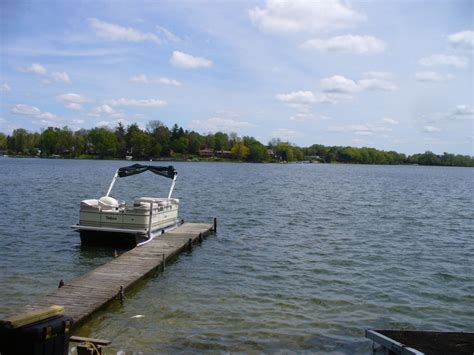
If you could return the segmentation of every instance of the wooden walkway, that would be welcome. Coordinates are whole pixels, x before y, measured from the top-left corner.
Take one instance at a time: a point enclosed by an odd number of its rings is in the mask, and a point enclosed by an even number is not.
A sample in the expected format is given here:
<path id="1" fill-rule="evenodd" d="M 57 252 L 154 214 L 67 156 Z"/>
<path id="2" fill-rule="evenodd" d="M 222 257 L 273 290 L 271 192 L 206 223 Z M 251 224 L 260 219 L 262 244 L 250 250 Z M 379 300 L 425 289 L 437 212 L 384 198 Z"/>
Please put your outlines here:
<path id="1" fill-rule="evenodd" d="M 59 304 L 65 308 L 65 314 L 72 317 L 76 325 L 82 322 L 93 313 L 114 299 L 120 298 L 121 288 L 125 291 L 141 279 L 158 269 L 164 269 L 167 260 L 174 257 L 193 243 L 198 241 L 211 232 L 214 226 L 210 224 L 184 223 L 179 227 L 156 238 L 143 246 L 137 247 L 123 254 L 106 264 L 101 266 L 85 275 L 68 282 L 53 292 L 35 300 L 24 308 L 25 312 L 32 311 Z"/>

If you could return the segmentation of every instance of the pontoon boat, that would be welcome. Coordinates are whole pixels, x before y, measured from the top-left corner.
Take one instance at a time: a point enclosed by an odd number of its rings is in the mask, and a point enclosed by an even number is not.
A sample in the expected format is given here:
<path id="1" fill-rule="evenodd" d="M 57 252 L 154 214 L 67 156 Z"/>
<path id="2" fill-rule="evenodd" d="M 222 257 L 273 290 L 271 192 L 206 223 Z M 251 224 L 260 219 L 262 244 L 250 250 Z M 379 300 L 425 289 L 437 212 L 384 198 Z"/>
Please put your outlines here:
<path id="1" fill-rule="evenodd" d="M 177 173 L 173 166 L 166 167 L 135 164 L 130 166 L 120 168 L 116 171 L 106 195 L 98 199 L 88 199 L 80 202 L 80 217 L 79 224 L 71 226 L 80 233 L 82 244 L 124 244 L 133 245 L 146 243 L 158 235 L 178 225 L 178 212 L 179 200 L 171 197 L 176 181 Z M 171 187 L 167 198 L 145 197 L 135 198 L 132 206 L 127 206 L 126 202 L 121 202 L 110 196 L 111 191 L 117 178 L 127 177 L 145 172 L 149 171 L 161 176 L 172 179 Z"/>

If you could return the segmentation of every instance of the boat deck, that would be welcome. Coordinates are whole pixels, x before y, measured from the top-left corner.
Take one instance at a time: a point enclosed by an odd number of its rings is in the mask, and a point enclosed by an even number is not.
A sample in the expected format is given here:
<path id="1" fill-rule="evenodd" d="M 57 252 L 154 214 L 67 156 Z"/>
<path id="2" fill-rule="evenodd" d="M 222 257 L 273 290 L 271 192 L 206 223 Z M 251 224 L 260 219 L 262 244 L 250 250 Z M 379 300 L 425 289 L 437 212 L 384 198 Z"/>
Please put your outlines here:
<path id="1" fill-rule="evenodd" d="M 156 238 L 144 245 L 126 252 L 115 259 L 78 278 L 66 282 L 58 289 L 33 301 L 24 307 L 23 312 L 33 311 L 54 305 L 59 305 L 63 306 L 67 315 L 72 317 L 76 325 L 82 322 L 98 310 L 114 299 L 120 298 L 122 291 L 124 292 L 137 282 L 158 269 L 163 269 L 167 261 L 189 247 L 195 242 L 199 241 L 213 230 L 213 224 L 185 223 L 179 227 Z"/>

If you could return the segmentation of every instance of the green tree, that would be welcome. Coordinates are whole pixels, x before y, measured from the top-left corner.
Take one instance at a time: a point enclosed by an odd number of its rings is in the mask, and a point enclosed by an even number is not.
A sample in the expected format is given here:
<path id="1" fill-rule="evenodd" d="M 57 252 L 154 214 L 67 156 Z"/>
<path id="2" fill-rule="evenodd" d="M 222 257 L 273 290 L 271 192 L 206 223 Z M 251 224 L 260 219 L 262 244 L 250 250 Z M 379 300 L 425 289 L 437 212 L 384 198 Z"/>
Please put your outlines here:
<path id="1" fill-rule="evenodd" d="M 227 134 L 222 132 L 218 132 L 214 134 L 215 146 L 215 150 L 218 151 L 223 150 L 227 150 L 229 145 L 229 138 Z"/>
<path id="2" fill-rule="evenodd" d="M 89 137 L 88 137 L 93 149 L 97 155 L 102 158 L 107 157 L 115 157 L 117 152 L 117 137 L 112 131 L 104 127 L 99 128 L 93 128 L 89 133 Z"/>
<path id="3" fill-rule="evenodd" d="M 295 159 L 293 149 L 289 143 L 281 143 L 276 146 L 276 152 L 275 152 L 279 159 L 283 161 L 294 161 Z"/>
<path id="4" fill-rule="evenodd" d="M 7 137 L 4 133 L 0 133 L 0 150 L 6 150 L 7 148 Z"/>
<path id="5" fill-rule="evenodd" d="M 232 154 L 236 159 L 241 160 L 245 160 L 249 154 L 250 153 L 250 149 L 240 142 L 237 142 L 236 144 L 235 142 L 231 149 Z"/>
<path id="6" fill-rule="evenodd" d="M 42 152 L 40 153 L 43 155 L 47 155 L 58 154 L 60 131 L 60 129 L 56 127 L 49 127 L 41 133 L 39 145 Z"/>

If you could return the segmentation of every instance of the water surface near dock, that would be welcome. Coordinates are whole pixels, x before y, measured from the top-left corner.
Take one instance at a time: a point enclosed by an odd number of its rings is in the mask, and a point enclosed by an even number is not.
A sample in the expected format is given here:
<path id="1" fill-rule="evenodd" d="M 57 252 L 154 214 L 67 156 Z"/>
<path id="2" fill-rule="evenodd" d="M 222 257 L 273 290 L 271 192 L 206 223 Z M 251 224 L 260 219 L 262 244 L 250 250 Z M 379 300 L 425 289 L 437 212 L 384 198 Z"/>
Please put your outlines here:
<path id="1" fill-rule="evenodd" d="M 80 334 L 113 339 L 112 349 L 151 352 L 214 350 L 221 351 L 274 351 L 280 349 L 293 351 L 367 353 L 371 345 L 364 337 L 364 328 L 409 328 L 443 330 L 472 330 L 474 326 L 474 195 L 474 169 L 408 166 L 385 166 L 294 164 L 282 165 L 195 163 L 174 163 L 179 173 L 175 196 L 181 199 L 180 214 L 187 221 L 210 221 L 213 216 L 219 219 L 218 234 L 210 237 L 192 252 L 183 254 L 168 268 L 129 294 L 123 307 L 115 303 L 80 329 Z M 0 315 L 56 288 L 59 280 L 79 276 L 112 259 L 113 249 L 80 247 L 79 236 L 68 227 L 78 221 L 79 200 L 104 196 L 115 169 L 129 162 L 22 159 L 0 159 L 1 238 L 0 259 Z M 165 194 L 168 186 L 150 174 L 118 181 L 114 191 L 116 197 L 128 200 L 138 196 Z"/>

